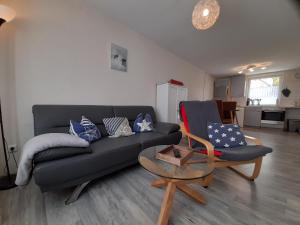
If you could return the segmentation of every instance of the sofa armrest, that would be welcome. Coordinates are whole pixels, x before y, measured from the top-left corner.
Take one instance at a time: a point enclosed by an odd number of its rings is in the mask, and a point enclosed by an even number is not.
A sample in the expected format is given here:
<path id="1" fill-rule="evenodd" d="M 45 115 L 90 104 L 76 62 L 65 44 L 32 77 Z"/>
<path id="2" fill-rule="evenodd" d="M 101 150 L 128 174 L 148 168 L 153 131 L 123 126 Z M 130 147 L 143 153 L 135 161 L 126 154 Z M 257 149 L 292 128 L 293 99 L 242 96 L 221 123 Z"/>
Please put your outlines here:
<path id="1" fill-rule="evenodd" d="M 155 125 L 154 130 L 162 134 L 169 134 L 174 133 L 180 130 L 180 126 L 177 124 L 161 122 L 157 122 Z"/>

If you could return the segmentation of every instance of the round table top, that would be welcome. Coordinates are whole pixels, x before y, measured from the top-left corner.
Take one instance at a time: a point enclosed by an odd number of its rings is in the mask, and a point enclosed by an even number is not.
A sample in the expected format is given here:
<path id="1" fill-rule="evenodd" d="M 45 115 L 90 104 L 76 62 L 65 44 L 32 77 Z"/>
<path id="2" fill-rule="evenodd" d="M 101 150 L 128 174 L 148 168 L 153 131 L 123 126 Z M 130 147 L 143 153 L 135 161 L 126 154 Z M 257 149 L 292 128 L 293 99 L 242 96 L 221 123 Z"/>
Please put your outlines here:
<path id="1" fill-rule="evenodd" d="M 167 145 L 157 146 L 148 148 L 142 151 L 139 155 L 139 162 L 142 167 L 148 171 L 158 176 L 165 178 L 181 180 L 189 180 L 203 178 L 209 175 L 213 172 L 214 168 L 213 163 L 209 163 L 205 160 L 207 160 L 207 156 L 194 151 L 190 149 L 193 153 L 190 159 L 186 163 L 181 166 L 177 166 L 173 164 L 166 162 L 156 158 L 156 153 L 168 147 Z"/>

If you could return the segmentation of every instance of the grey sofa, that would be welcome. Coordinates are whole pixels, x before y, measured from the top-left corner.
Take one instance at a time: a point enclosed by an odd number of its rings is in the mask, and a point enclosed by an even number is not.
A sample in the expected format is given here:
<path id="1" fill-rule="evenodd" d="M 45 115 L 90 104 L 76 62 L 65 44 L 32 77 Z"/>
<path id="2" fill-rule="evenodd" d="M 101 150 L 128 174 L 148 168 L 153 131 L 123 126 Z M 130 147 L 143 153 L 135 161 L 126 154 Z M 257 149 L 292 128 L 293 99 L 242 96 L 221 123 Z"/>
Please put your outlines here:
<path id="1" fill-rule="evenodd" d="M 43 192 L 50 191 L 77 186 L 69 202 L 76 200 L 84 187 L 91 181 L 113 172 L 137 163 L 139 153 L 144 149 L 152 146 L 161 145 L 177 144 L 180 142 L 182 135 L 177 124 L 163 123 L 157 122 L 154 110 L 151 106 L 100 106 L 60 105 L 33 105 L 34 127 L 34 134 L 38 135 L 46 133 L 68 133 L 70 119 L 80 121 L 82 114 L 95 123 L 101 132 L 102 136 L 101 140 L 92 143 L 89 148 L 84 149 L 76 148 L 63 148 L 49 149 L 35 155 L 34 160 L 34 165 L 33 176 L 37 185 L 40 187 Z M 136 116 L 140 113 L 149 113 L 152 117 L 154 124 L 154 132 L 136 134 L 129 137 L 109 138 L 102 120 L 103 118 L 112 117 L 127 117 L 132 127 Z"/>

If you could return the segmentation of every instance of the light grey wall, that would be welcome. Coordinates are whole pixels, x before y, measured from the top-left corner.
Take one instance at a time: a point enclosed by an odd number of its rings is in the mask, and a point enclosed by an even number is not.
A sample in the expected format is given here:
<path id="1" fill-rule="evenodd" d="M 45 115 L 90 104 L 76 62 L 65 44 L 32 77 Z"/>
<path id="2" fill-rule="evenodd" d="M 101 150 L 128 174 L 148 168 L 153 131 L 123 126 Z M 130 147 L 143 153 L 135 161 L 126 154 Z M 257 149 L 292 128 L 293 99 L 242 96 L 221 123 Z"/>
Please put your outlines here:
<path id="1" fill-rule="evenodd" d="M 286 97 L 281 94 L 280 103 L 282 105 L 295 105 L 299 107 L 300 107 L 300 79 L 296 79 L 295 75 L 296 73 L 300 73 L 300 69 L 298 70 L 296 70 L 284 71 L 278 74 L 284 73 L 283 74 L 285 75 L 283 77 L 282 88 L 289 88 L 291 91 L 291 93 L 289 97 Z"/>
<path id="2" fill-rule="evenodd" d="M 15 33 L 10 38 L 14 39 L 13 46 L 13 68 L 11 76 L 15 78 L 16 92 L 17 122 L 19 141 L 20 145 L 33 136 L 33 121 L 31 107 L 35 104 L 85 104 L 150 105 L 155 106 L 156 90 L 156 84 L 164 82 L 172 78 L 182 80 L 189 89 L 189 99 L 212 99 L 213 78 L 206 74 L 200 69 L 181 59 L 160 47 L 152 41 L 122 25 L 102 15 L 98 9 L 82 0 L 28 0 L 24 1 L 10 0 L 4 2 L 16 9 L 18 17 L 10 26 L 15 27 Z M 113 71 L 109 69 L 109 50 L 112 42 L 122 46 L 128 49 L 128 73 Z"/>

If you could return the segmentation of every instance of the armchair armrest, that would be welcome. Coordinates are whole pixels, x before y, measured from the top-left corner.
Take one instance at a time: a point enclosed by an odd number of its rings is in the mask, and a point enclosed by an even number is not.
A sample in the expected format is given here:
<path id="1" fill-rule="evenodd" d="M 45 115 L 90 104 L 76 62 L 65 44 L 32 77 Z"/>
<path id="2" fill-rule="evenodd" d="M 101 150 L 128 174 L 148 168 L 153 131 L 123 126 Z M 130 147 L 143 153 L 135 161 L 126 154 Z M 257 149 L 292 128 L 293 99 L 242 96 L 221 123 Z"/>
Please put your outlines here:
<path id="1" fill-rule="evenodd" d="M 245 134 L 245 138 L 246 140 L 254 142 L 256 145 L 262 145 L 262 141 L 260 139 L 246 135 Z"/>
<path id="2" fill-rule="evenodd" d="M 176 132 L 180 130 L 180 128 L 178 124 L 169 123 L 161 122 L 157 122 L 155 125 L 154 129 L 158 132 L 164 134 L 170 134 Z"/>
<path id="3" fill-rule="evenodd" d="M 208 141 L 204 139 L 190 133 L 186 131 L 186 130 L 183 124 L 180 125 L 182 133 L 188 137 L 188 138 L 198 142 L 199 143 L 203 144 L 205 146 L 207 150 L 207 154 L 209 158 L 209 159 L 213 159 L 214 157 L 214 148 L 212 144 Z"/>

